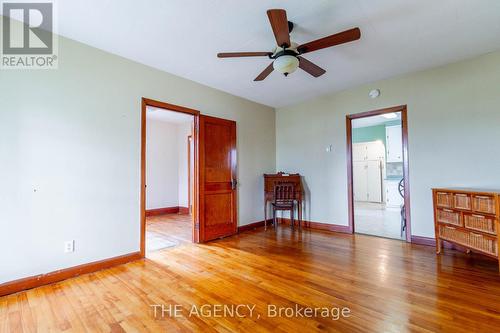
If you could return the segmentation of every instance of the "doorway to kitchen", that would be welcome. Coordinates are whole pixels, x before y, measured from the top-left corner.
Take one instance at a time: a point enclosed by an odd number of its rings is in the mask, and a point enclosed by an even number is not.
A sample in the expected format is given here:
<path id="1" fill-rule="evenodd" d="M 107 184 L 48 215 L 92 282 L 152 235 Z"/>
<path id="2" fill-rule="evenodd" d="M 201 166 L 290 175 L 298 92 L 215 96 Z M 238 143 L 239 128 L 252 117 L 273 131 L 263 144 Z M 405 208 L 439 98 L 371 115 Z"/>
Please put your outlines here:
<path id="1" fill-rule="evenodd" d="M 411 241 L 409 210 L 408 154 L 407 143 L 407 128 L 406 105 L 397 107 L 385 109 L 347 116 L 349 200 L 349 209 L 350 227 L 352 232 L 402 240 Z"/>

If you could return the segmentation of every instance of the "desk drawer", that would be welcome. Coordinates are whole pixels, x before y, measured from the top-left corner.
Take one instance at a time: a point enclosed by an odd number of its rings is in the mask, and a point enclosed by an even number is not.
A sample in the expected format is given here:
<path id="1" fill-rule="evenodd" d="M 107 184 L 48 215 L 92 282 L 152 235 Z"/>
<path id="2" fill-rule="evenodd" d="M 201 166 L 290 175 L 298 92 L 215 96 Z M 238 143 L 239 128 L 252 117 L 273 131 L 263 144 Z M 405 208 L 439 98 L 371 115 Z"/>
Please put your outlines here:
<path id="1" fill-rule="evenodd" d="M 450 224 L 458 226 L 463 226 L 460 213 L 452 210 L 446 209 L 437 209 L 436 216 L 438 222 L 441 223 Z"/>
<path id="2" fill-rule="evenodd" d="M 496 220 L 492 217 L 474 214 L 464 214 L 464 223 L 466 228 L 495 235 L 497 234 L 496 225 Z"/>
<path id="3" fill-rule="evenodd" d="M 495 214 L 496 212 L 496 208 L 495 206 L 496 202 L 494 197 L 492 196 L 474 195 L 472 199 L 472 207 L 474 211 L 489 214 Z"/>

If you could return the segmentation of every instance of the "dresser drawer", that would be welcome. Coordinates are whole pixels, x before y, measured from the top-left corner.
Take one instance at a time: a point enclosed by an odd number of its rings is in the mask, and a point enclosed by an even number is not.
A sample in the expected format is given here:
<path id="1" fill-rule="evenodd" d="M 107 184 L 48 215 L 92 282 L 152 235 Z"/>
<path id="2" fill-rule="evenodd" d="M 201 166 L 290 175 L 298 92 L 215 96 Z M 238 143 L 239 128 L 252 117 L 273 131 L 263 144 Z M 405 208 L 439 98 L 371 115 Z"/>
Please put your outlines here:
<path id="1" fill-rule="evenodd" d="M 496 226 L 496 222 L 495 218 L 489 216 L 485 216 L 476 214 L 464 214 L 464 224 L 466 228 L 487 233 L 494 235 L 498 234 L 497 233 Z"/>
<path id="2" fill-rule="evenodd" d="M 464 245 L 468 244 L 468 238 L 469 233 L 451 226 L 447 226 L 441 225 L 440 224 L 439 229 L 440 238 L 454 242 Z"/>
<path id="3" fill-rule="evenodd" d="M 436 192 L 436 204 L 438 207 L 451 208 L 453 207 L 453 195 L 452 193 L 444 192 Z"/>
<path id="4" fill-rule="evenodd" d="M 478 195 L 473 195 L 472 200 L 472 208 L 474 211 L 489 214 L 495 214 L 496 212 L 496 202 L 494 197 L 492 196 Z"/>
<path id="5" fill-rule="evenodd" d="M 498 244 L 496 238 L 489 237 L 478 233 L 470 232 L 469 237 L 468 246 L 472 249 L 480 250 L 494 256 L 498 256 Z"/>
<path id="6" fill-rule="evenodd" d="M 498 246 L 496 238 L 464 230 L 458 229 L 454 227 L 441 225 L 439 229 L 439 237 L 442 239 L 457 243 L 471 249 L 486 253 L 498 257 Z"/>
<path id="7" fill-rule="evenodd" d="M 436 214 L 437 221 L 440 223 L 450 224 L 458 226 L 463 226 L 463 225 L 460 212 L 452 211 L 454 210 L 444 209 L 437 209 Z"/>
<path id="8" fill-rule="evenodd" d="M 471 210 L 471 196 L 467 194 L 465 194 L 457 193 L 453 195 L 454 203 L 454 208 L 464 210 Z"/>

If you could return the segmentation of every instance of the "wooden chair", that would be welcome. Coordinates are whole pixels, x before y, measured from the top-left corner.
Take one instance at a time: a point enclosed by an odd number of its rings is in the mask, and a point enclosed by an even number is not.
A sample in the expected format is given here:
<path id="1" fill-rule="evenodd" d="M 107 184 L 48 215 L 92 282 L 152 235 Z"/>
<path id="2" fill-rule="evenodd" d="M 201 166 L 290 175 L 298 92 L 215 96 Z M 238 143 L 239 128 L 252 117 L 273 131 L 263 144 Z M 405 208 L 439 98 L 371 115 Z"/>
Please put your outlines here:
<path id="1" fill-rule="evenodd" d="M 293 183 L 279 183 L 275 185 L 274 192 L 274 201 L 272 202 L 273 214 L 273 222 L 276 229 L 277 226 L 276 211 L 290 211 L 291 224 L 291 228 L 294 229 L 294 220 L 295 198 L 295 187 Z M 299 229 L 300 227 L 300 220 L 299 222 Z"/>

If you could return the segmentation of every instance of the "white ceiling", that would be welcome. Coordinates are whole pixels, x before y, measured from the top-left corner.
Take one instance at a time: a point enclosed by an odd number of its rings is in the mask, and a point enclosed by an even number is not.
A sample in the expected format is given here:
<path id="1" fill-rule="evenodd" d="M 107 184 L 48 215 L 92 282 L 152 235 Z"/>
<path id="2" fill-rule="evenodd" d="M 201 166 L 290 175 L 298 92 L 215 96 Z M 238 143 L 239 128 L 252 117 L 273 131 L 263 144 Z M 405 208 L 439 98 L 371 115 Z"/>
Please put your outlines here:
<path id="1" fill-rule="evenodd" d="M 401 120 L 401 112 L 396 112 L 398 113 L 393 113 L 396 117 L 392 119 L 389 119 L 381 115 L 367 117 L 354 119 L 352 121 L 352 127 L 355 128 L 360 128 L 379 125 L 396 121 Z"/>
<path id="2" fill-rule="evenodd" d="M 275 107 L 285 106 L 323 94 L 342 90 L 353 86 L 456 61 L 500 49 L 500 0 L 494 0 L 285 0 L 278 1 L 190 0 L 65 0 L 58 2 L 59 31 L 63 35 L 104 50 L 251 100 Z M 268 8 L 285 8 L 289 19 L 297 25 L 291 39 L 300 44 L 357 26 L 361 27 L 362 37 L 359 41 L 308 54 L 304 56 L 328 71 L 321 78 L 314 78 L 300 70 L 286 78 L 274 72 L 263 82 L 252 81 L 271 61 L 266 58 L 217 59 L 216 53 L 226 51 L 271 51 L 276 45 L 266 14 Z"/>
<path id="3" fill-rule="evenodd" d="M 146 111 L 146 118 L 152 120 L 156 120 L 176 124 L 183 124 L 192 122 L 194 119 L 192 115 L 187 114 L 163 109 L 149 106 L 147 106 Z"/>

